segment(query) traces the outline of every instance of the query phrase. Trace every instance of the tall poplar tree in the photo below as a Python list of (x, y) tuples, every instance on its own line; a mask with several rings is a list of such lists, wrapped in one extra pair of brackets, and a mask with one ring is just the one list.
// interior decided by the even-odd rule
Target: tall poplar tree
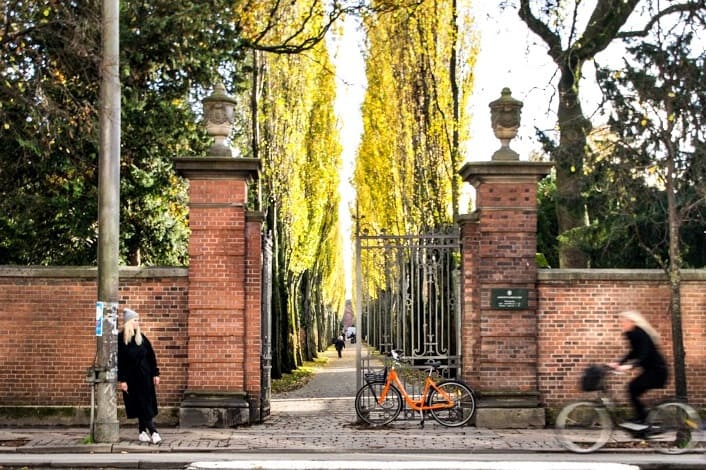
[(308, 50), (295, 54), (266, 54), (260, 56), (262, 91), (255, 110), (261, 133), (258, 143), (259, 152), (265, 163), (263, 177), (268, 226), (274, 235), (276, 264), (275, 271), (274, 353), (276, 357), (275, 375), (293, 369), (328, 345), (319, 335), (329, 336), (332, 332), (322, 332), (321, 325), (330, 324), (326, 317), (332, 313), (340, 318), (343, 310), (344, 284), (337, 281), (343, 278), (338, 217), (338, 190), (341, 149), (333, 107), (335, 92), (333, 69), (324, 42)]
[(404, 234), (434, 229), (451, 222), (456, 213), (459, 187), (457, 172), (462, 159), (461, 146), (467, 136), (468, 122), (465, 106), (472, 84), (472, 68), (476, 55), (469, 13), (469, 2), (453, 2), (429, 0), (388, 13), (376, 14), (366, 18), (369, 48), (366, 62), (368, 86), (363, 106), (364, 130), (356, 164), (354, 180), (357, 193), (359, 214), (366, 225), (376, 233)]

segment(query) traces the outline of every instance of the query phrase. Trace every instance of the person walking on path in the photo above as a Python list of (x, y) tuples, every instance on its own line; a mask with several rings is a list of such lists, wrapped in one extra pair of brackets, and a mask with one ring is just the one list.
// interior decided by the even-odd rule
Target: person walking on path
[(340, 358), (342, 358), (342, 351), (345, 347), (345, 342), (343, 338), (343, 336), (338, 336), (336, 340), (334, 341), (334, 345), (337, 351), (339, 359)]
[(154, 424), (153, 418), (158, 414), (158, 408), (156, 394), (156, 387), (159, 383), (159, 371), (154, 351), (151, 344), (145, 335), (141, 333), (139, 325), (139, 315), (133, 310), (125, 308), (123, 312), (124, 316), (123, 326), (118, 335), (118, 382), (121, 389), (127, 417), (131, 419), (138, 418), (138, 439), (142, 442), (150, 442), (157, 444), (162, 440)]

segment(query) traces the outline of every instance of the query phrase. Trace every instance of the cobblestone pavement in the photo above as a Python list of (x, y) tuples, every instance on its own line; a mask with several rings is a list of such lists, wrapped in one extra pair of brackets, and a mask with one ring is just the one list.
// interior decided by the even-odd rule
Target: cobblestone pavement
[(444, 451), (538, 451), (553, 452), (562, 451), (551, 429), (502, 430), (486, 429), (473, 427), (447, 428), (428, 420), (422, 429), (416, 420), (400, 421), (384, 428), (372, 428), (356, 424), (354, 401), (356, 386), (354, 345), (349, 345), (339, 360), (333, 348), (322, 354), (329, 359), (327, 365), (317, 371), (307, 385), (298, 390), (273, 396), (270, 417), (262, 424), (229, 429), (207, 429), (163, 428), (159, 430), (164, 441), (157, 445), (137, 442), (136, 426), (121, 426), (120, 441), (114, 444), (82, 444), (88, 430), (79, 428), (59, 429), (0, 429), (0, 452), (34, 453), (81, 452), (100, 453), (143, 452), (286, 451), (290, 452), (395, 451), (423, 450), (427, 452)]

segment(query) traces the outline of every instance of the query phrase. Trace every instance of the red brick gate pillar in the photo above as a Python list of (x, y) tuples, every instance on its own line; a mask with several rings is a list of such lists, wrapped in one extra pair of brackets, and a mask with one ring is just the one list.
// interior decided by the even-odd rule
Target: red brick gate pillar
[(189, 180), (189, 224), (190, 228), (189, 253), (188, 331), (187, 372), (187, 388), (180, 410), (180, 426), (214, 426), (223, 427), (251, 423), (259, 414), (260, 399), (261, 311), (261, 213), (247, 211), (248, 183), (258, 178), (260, 166), (259, 159), (215, 157), (179, 158), (175, 160), (177, 170)]
[[(462, 178), (476, 189), (475, 212), (460, 218), (463, 265), (462, 300), (462, 338), (463, 376), (478, 389), (482, 397), (476, 420), (477, 425), (483, 427), (523, 427), (544, 425), (544, 412), (539, 406), (537, 371), (537, 355), (536, 280), (537, 182), (549, 173), (552, 164), (543, 162), (522, 162), (514, 151), (509, 149), (507, 135), (506, 140), (490, 162), (466, 163), (460, 171)], [(491, 103), (491, 107), (508, 98), (512, 105), (522, 107), (520, 103), (509, 98), (509, 90), (503, 90), (503, 99)], [(515, 133), (519, 124), (519, 108), (516, 108), (517, 118)]]

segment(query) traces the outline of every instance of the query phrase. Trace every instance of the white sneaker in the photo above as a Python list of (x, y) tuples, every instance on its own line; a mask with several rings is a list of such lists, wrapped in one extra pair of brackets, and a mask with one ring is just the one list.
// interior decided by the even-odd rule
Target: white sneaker
[(629, 422), (625, 422), (619, 423), (620, 426), (626, 429), (637, 432), (646, 430), (648, 427), (647, 425), (638, 423), (631, 422), (627, 421)]
[(154, 432), (153, 434), (152, 432), (152, 442), (153, 444), (157, 444), (161, 442), (162, 440), (162, 439), (158, 432)]
[(150, 436), (149, 435), (146, 431), (142, 431), (139, 435), (138, 437), (139, 441), (144, 442), (150, 442), (151, 440)]

